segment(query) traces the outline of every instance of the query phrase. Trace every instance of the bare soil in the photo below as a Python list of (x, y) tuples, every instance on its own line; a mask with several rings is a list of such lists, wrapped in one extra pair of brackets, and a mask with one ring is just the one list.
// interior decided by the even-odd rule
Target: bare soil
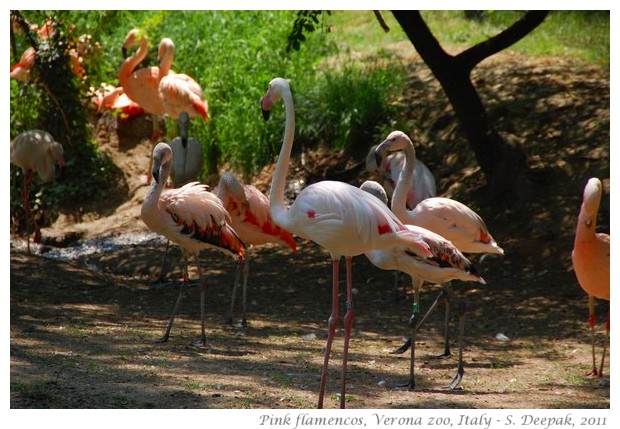
[[(364, 256), (354, 257), (355, 319), (349, 359), (347, 408), (610, 408), (610, 387), (584, 375), (591, 369), (590, 332), (587, 323), (587, 299), (571, 269), (570, 254), (583, 186), (590, 176), (601, 177), (606, 187), (599, 218), (599, 231), (609, 232), (610, 142), (609, 70), (556, 59), (499, 55), (477, 67), (474, 79), (498, 129), (522, 141), (527, 149), (530, 186), (527, 196), (494, 203), (485, 195), (484, 178), (459, 130), (450, 108), (428, 69), (416, 58), (406, 58), (411, 76), (400, 103), (407, 115), (410, 135), (418, 141), (418, 156), (436, 174), (439, 193), (459, 199), (479, 212), (506, 253), (504, 258), (473, 259), (489, 285), (483, 286), (459, 283), (453, 287), (468, 302), (464, 379), (456, 390), (446, 388), (456, 370), (456, 344), (451, 359), (433, 357), (443, 351), (443, 310), (435, 311), (418, 334), (415, 391), (399, 390), (391, 387), (407, 380), (409, 355), (390, 354), (405, 337), (412, 298), (393, 300), (393, 274), (374, 268)], [(10, 272), (10, 407), (19, 408), (316, 408), (330, 306), (331, 268), (328, 254), (315, 244), (300, 239), (296, 254), (276, 246), (256, 248), (252, 259), (247, 327), (222, 323), (228, 312), (235, 262), (218, 252), (203, 251), (201, 262), (208, 269), (207, 322), (208, 346), (194, 347), (200, 332), (198, 287), (188, 289), (168, 343), (158, 343), (178, 293), (181, 265), (180, 251), (173, 246), (167, 284), (157, 284), (165, 241), (127, 246), (65, 262), (45, 257), (53, 243), (147, 231), (138, 215), (147, 187), (140, 186), (139, 175), (145, 172), (152, 147), (147, 139), (149, 125), (139, 118), (117, 126), (101, 118), (93, 130), (102, 148), (125, 174), (115, 198), (89, 203), (89, 211), (62, 213), (43, 233), (45, 244), (33, 256), (25, 253), (22, 237), (11, 237)], [(320, 149), (308, 153), (305, 169), (296, 161), (289, 176), (309, 182), (355, 165), (355, 161)], [(338, 330), (328, 374), (326, 408), (338, 407), (343, 334)], [(609, 303), (599, 303), (596, 337), (599, 360), (605, 335), (604, 322)], [(428, 308), (439, 289), (437, 285), (424, 285), (421, 309)], [(254, 184), (267, 192), (272, 165), (255, 178)], [(361, 171), (351, 183), (358, 185), (369, 176)], [(401, 274), (400, 285), (408, 288), (409, 281)], [(609, 379), (609, 351), (604, 374)], [(456, 332), (454, 319), (451, 323), (453, 344)]]

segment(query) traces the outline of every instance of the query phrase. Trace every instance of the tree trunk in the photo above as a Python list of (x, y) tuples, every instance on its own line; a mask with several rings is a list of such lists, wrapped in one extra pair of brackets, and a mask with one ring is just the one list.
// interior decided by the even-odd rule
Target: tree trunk
[(505, 139), (493, 128), (482, 102), (471, 80), (470, 73), (474, 66), (484, 59), (511, 45), (529, 33), (544, 20), (547, 12), (529, 12), (519, 21), (503, 32), (455, 56), (447, 54), (435, 38), (418, 11), (392, 11), (395, 17), (418, 52), (440, 83), (453, 107), (460, 124), (487, 180), (487, 187), (493, 197), (512, 197), (515, 193), (522, 194), (525, 185), (526, 159), (523, 147), (513, 139)]

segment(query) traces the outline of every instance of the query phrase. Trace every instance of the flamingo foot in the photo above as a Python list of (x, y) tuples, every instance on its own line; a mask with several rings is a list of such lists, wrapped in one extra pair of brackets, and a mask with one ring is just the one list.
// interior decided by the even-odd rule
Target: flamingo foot
[(201, 338), (201, 339), (196, 341), (192, 343), (192, 346), (199, 348), (208, 348), (206, 338)]
[(585, 374), (586, 379), (587, 378), (602, 377), (602, 373), (600, 376), (596, 368), (593, 368), (591, 372)]
[(169, 338), (169, 335), (163, 335), (162, 337), (156, 340), (155, 339), (155, 343), (164, 343), (168, 342)]
[(393, 386), (393, 389), (400, 390), (407, 390), (411, 391), (415, 390), (415, 381), (414, 379), (410, 379), (407, 383), (401, 384), (400, 384)]
[(441, 359), (446, 359), (451, 357), (451, 353), (449, 350), (445, 350), (444, 353), (437, 355), (434, 356), (434, 358)]
[(389, 353), (392, 354), (402, 354), (408, 350), (410, 348), (411, 344), (411, 337), (409, 337), (409, 338), (402, 346), (395, 350)]
[(464, 372), (463, 368), (459, 368), (457, 372), (457, 373), (452, 381), (449, 385), (448, 387), (453, 390), (459, 385), (463, 377)]

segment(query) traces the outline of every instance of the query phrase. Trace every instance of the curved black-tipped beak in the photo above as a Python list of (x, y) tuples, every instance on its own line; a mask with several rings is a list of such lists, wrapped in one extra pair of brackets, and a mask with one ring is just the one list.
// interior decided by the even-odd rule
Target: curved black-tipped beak
[(156, 182), (159, 183), (159, 171), (154, 169), (152, 172), (153, 177)]
[(126, 58), (127, 56), (127, 52), (128, 52), (126, 48), (125, 47), (121, 47), (123, 48), (121, 49), (123, 58)]

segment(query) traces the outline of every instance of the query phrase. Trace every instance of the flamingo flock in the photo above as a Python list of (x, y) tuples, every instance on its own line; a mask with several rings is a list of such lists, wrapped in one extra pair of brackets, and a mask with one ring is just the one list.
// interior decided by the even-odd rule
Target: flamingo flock
[[(452, 289), (450, 282), (456, 280), (486, 284), (467, 254), (504, 255), (504, 251), (494, 239), (481, 216), (462, 202), (437, 195), (435, 178), (429, 169), (417, 158), (413, 141), (402, 131), (393, 131), (379, 144), (371, 147), (366, 160), (367, 171), (378, 174), (384, 185), (370, 180), (358, 187), (338, 181), (322, 181), (305, 187), (290, 204), (286, 204), (284, 194), (294, 141), (296, 121), (293, 96), (288, 80), (278, 77), (272, 79), (260, 103), (265, 121), (281, 101), (284, 107), (284, 128), (282, 142), (268, 196), (249, 184), (242, 184), (231, 171), (223, 172), (213, 191), (198, 181), (203, 163), (202, 143), (187, 134), (191, 118), (209, 119), (208, 105), (200, 84), (189, 76), (172, 70), (175, 46), (169, 37), (159, 41), (159, 66), (137, 68), (148, 52), (148, 41), (142, 30), (132, 29), (122, 44), (124, 56), (128, 49), (137, 47), (136, 51), (124, 60), (118, 72), (119, 86), (106, 87), (94, 100), (98, 110), (118, 109), (129, 115), (144, 113), (153, 115), (152, 154), (145, 182), (149, 183), (139, 217), (149, 229), (180, 247), (183, 255), (182, 284), (160, 342), (169, 341), (173, 324), (190, 281), (188, 265), (191, 257), (196, 265), (200, 290), (201, 334), (196, 346), (207, 346), (205, 306), (207, 291), (207, 272), (200, 260), (202, 250), (215, 249), (237, 261), (227, 321), (232, 324), (238, 288), (242, 288), (241, 325), (247, 326), (246, 298), (252, 249), (270, 244), (295, 252), (298, 237), (315, 243), (329, 253), (331, 264), (331, 303), (319, 382), (317, 408), (325, 406), (329, 364), (338, 327), (343, 324), (342, 360), (340, 370), (340, 408), (346, 407), (349, 356), (355, 313), (352, 257), (364, 254), (379, 269), (406, 273), (411, 277), (413, 293), (412, 315), (409, 320), (410, 338), (397, 352), (402, 353), (410, 347), (409, 378), (401, 387), (415, 390), (415, 365), (416, 335), (428, 315), (441, 300), (446, 303), (444, 357), (450, 356), (448, 321), (451, 309), (455, 306), (458, 317), (458, 360), (456, 374), (448, 386), (453, 390), (461, 383), (464, 373), (463, 353), (467, 304)], [(610, 301), (610, 235), (596, 232), (596, 220), (602, 194), (600, 179), (591, 178), (585, 186), (571, 257), (577, 281), (587, 295), (592, 349), (592, 369), (587, 375), (602, 378), (610, 330), (609, 313), (606, 322), (606, 338), (599, 367), (596, 360), (595, 322), (595, 299)], [(22, 200), (28, 222), (33, 221), (37, 240), (39, 228), (30, 208), (29, 189), (36, 174), (43, 183), (54, 180), (65, 165), (63, 146), (44, 130), (31, 130), (18, 135), (10, 144), (10, 162), (23, 169)], [(27, 81), (37, 53), (30, 47), (11, 69), (11, 78)], [(424, 316), (420, 317), (420, 294), (424, 281), (441, 285), (441, 291)], [(166, 144), (159, 130), (159, 117), (165, 115), (179, 122), (179, 136)], [(340, 264), (343, 257), (345, 262), (345, 293), (340, 292)], [(346, 310), (341, 313), (341, 296)]]

